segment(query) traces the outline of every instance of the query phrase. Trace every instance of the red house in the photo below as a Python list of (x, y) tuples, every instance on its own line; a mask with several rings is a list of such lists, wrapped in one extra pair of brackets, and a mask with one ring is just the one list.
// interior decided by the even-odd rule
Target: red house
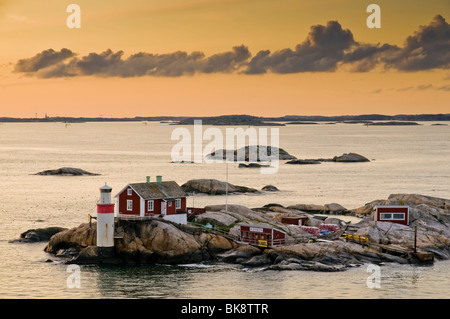
[(157, 176), (157, 182), (150, 182), (150, 178), (147, 176), (147, 182), (143, 183), (137, 183), (129, 184), (122, 189), (115, 197), (117, 198), (117, 215), (119, 218), (136, 217), (159, 217), (179, 223), (187, 224), (186, 209), (186, 194), (180, 186), (174, 181), (162, 181), (161, 176)]
[(240, 241), (242, 242), (261, 247), (273, 247), (282, 245), (286, 244), (286, 233), (271, 227), (267, 227), (247, 225), (240, 225)]
[(374, 220), (379, 221), (397, 223), (405, 225), (409, 225), (409, 206), (376, 206), (374, 213)]

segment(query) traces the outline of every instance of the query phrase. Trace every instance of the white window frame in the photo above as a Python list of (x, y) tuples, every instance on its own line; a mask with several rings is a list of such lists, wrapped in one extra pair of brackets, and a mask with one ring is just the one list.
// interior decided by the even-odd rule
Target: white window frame
[(130, 196), (132, 195), (132, 189), (130, 188), (128, 189), (127, 190), (127, 195)]
[(175, 201), (176, 206), (175, 204), (176, 209), (181, 209), (181, 202), (182, 202), (180, 198), (177, 198)]
[(127, 211), (132, 211), (133, 209), (133, 200), (127, 200)]
[(154, 209), (154, 200), (148, 200), (147, 205), (147, 209), (148, 211), (152, 211), (153, 213)]

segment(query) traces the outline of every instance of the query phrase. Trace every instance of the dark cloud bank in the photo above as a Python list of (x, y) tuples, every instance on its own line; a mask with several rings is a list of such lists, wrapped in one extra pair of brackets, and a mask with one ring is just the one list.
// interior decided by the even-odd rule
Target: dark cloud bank
[(450, 26), (441, 15), (437, 15), (428, 25), (422, 26), (412, 35), (408, 37), (402, 47), (388, 44), (378, 45), (360, 43), (355, 40), (351, 31), (343, 28), (337, 21), (331, 21), (324, 25), (312, 26), (307, 38), (293, 49), (289, 48), (273, 52), (264, 49), (253, 56), (245, 45), (233, 47), (231, 51), (208, 56), (201, 52), (186, 53), (181, 51), (165, 54), (138, 53), (125, 58), (123, 51), (114, 52), (110, 50), (99, 53), (92, 53), (81, 57), (68, 49), (57, 51), (50, 49), (43, 51), (32, 57), (19, 60), (15, 65), (15, 72), (22, 73), (43, 78), (84, 76), (123, 77), (154, 76), (179, 77), (177, 76), (211, 73), (234, 73), (255, 74), (276, 73), (280, 74), (310, 72), (332, 72), (343, 66), (348, 66), (352, 72), (366, 72), (378, 67), (403, 71), (415, 71), (437, 69), (448, 69), (450, 65)]

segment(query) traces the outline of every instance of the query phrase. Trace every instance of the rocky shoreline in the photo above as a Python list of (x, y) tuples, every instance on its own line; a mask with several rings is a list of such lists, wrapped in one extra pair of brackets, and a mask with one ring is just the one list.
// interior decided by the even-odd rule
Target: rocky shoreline
[[(414, 228), (417, 227), (417, 252), (425, 254), (432, 254), (436, 260), (450, 259), (450, 200), (415, 194), (395, 194), (384, 200), (375, 200), (361, 207), (349, 210), (335, 203), (325, 205), (299, 204), (285, 207), (279, 204), (270, 204), (263, 207), (251, 209), (240, 205), (229, 205), (226, 212), (224, 205), (205, 206), (205, 213), (194, 217), (191, 224), (179, 225), (159, 219), (136, 221), (120, 220), (116, 222), (116, 237), (113, 257), (103, 257), (96, 246), (96, 223), (85, 223), (70, 229), (51, 228), (55, 233), (49, 238), (44, 251), (54, 256), (64, 257), (66, 263), (85, 264), (178, 264), (208, 262), (220, 262), (237, 264), (246, 267), (256, 267), (262, 270), (292, 270), (341, 271), (369, 263), (377, 264), (392, 263), (410, 264), (422, 262), (410, 254), (393, 253), (397, 251), (411, 251), (414, 243)], [(239, 233), (239, 225), (249, 224), (274, 227), (287, 233), (287, 245), (270, 248), (262, 248), (240, 243), (233, 240)], [(409, 226), (385, 222), (373, 221), (372, 212), (376, 205), (408, 205), (410, 209), (410, 222)], [(335, 225), (338, 231), (318, 235), (310, 233), (298, 226), (282, 223), (282, 218), (302, 216), (306, 218), (305, 226)], [(342, 238), (344, 231), (355, 235), (370, 238), (370, 246)], [(332, 214), (350, 214), (361, 218), (356, 224), (346, 222)], [(41, 236), (33, 236), (37, 241)], [(40, 230), (32, 230), (36, 234)], [(50, 232), (42, 230), (46, 235)]]

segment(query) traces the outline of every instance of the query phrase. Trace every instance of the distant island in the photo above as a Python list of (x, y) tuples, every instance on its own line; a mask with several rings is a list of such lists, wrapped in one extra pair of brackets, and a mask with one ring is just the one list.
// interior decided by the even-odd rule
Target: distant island
[(371, 122), (366, 124), (369, 125), (376, 125), (380, 126), (397, 125), (421, 125), (417, 123), (412, 121), (388, 121), (386, 122)]
[(354, 124), (359, 123), (373, 125), (377, 125), (374, 121), (384, 121), (384, 125), (412, 125), (416, 125), (415, 121), (450, 121), (450, 113), (445, 114), (421, 114), (409, 115), (407, 114), (393, 115), (369, 114), (363, 115), (321, 116), (312, 116), (290, 115), (279, 117), (261, 117), (249, 115), (226, 115), (206, 117), (179, 116), (129, 117), (111, 118), (101, 117), (62, 117), (58, 116), (54, 117), (47, 116), (40, 118), (26, 118), (0, 117), (0, 123), (9, 122), (55, 122), (72, 123), (95, 122), (124, 122), (128, 121), (143, 122), (155, 122), (168, 123), (172, 125), (193, 125), (195, 120), (202, 120), (202, 124), (207, 125), (221, 125), (264, 126), (279, 126), (301, 124), (324, 124), (345, 123)]
[(195, 120), (202, 120), (203, 125), (217, 125), (221, 126), (223, 125), (227, 125), (266, 126), (283, 126), (284, 124), (273, 121), (266, 119), (262, 117), (258, 117), (247, 115), (221, 115), (223, 116), (209, 117), (195, 117), (185, 118), (171, 124), (176, 125), (193, 125)]

